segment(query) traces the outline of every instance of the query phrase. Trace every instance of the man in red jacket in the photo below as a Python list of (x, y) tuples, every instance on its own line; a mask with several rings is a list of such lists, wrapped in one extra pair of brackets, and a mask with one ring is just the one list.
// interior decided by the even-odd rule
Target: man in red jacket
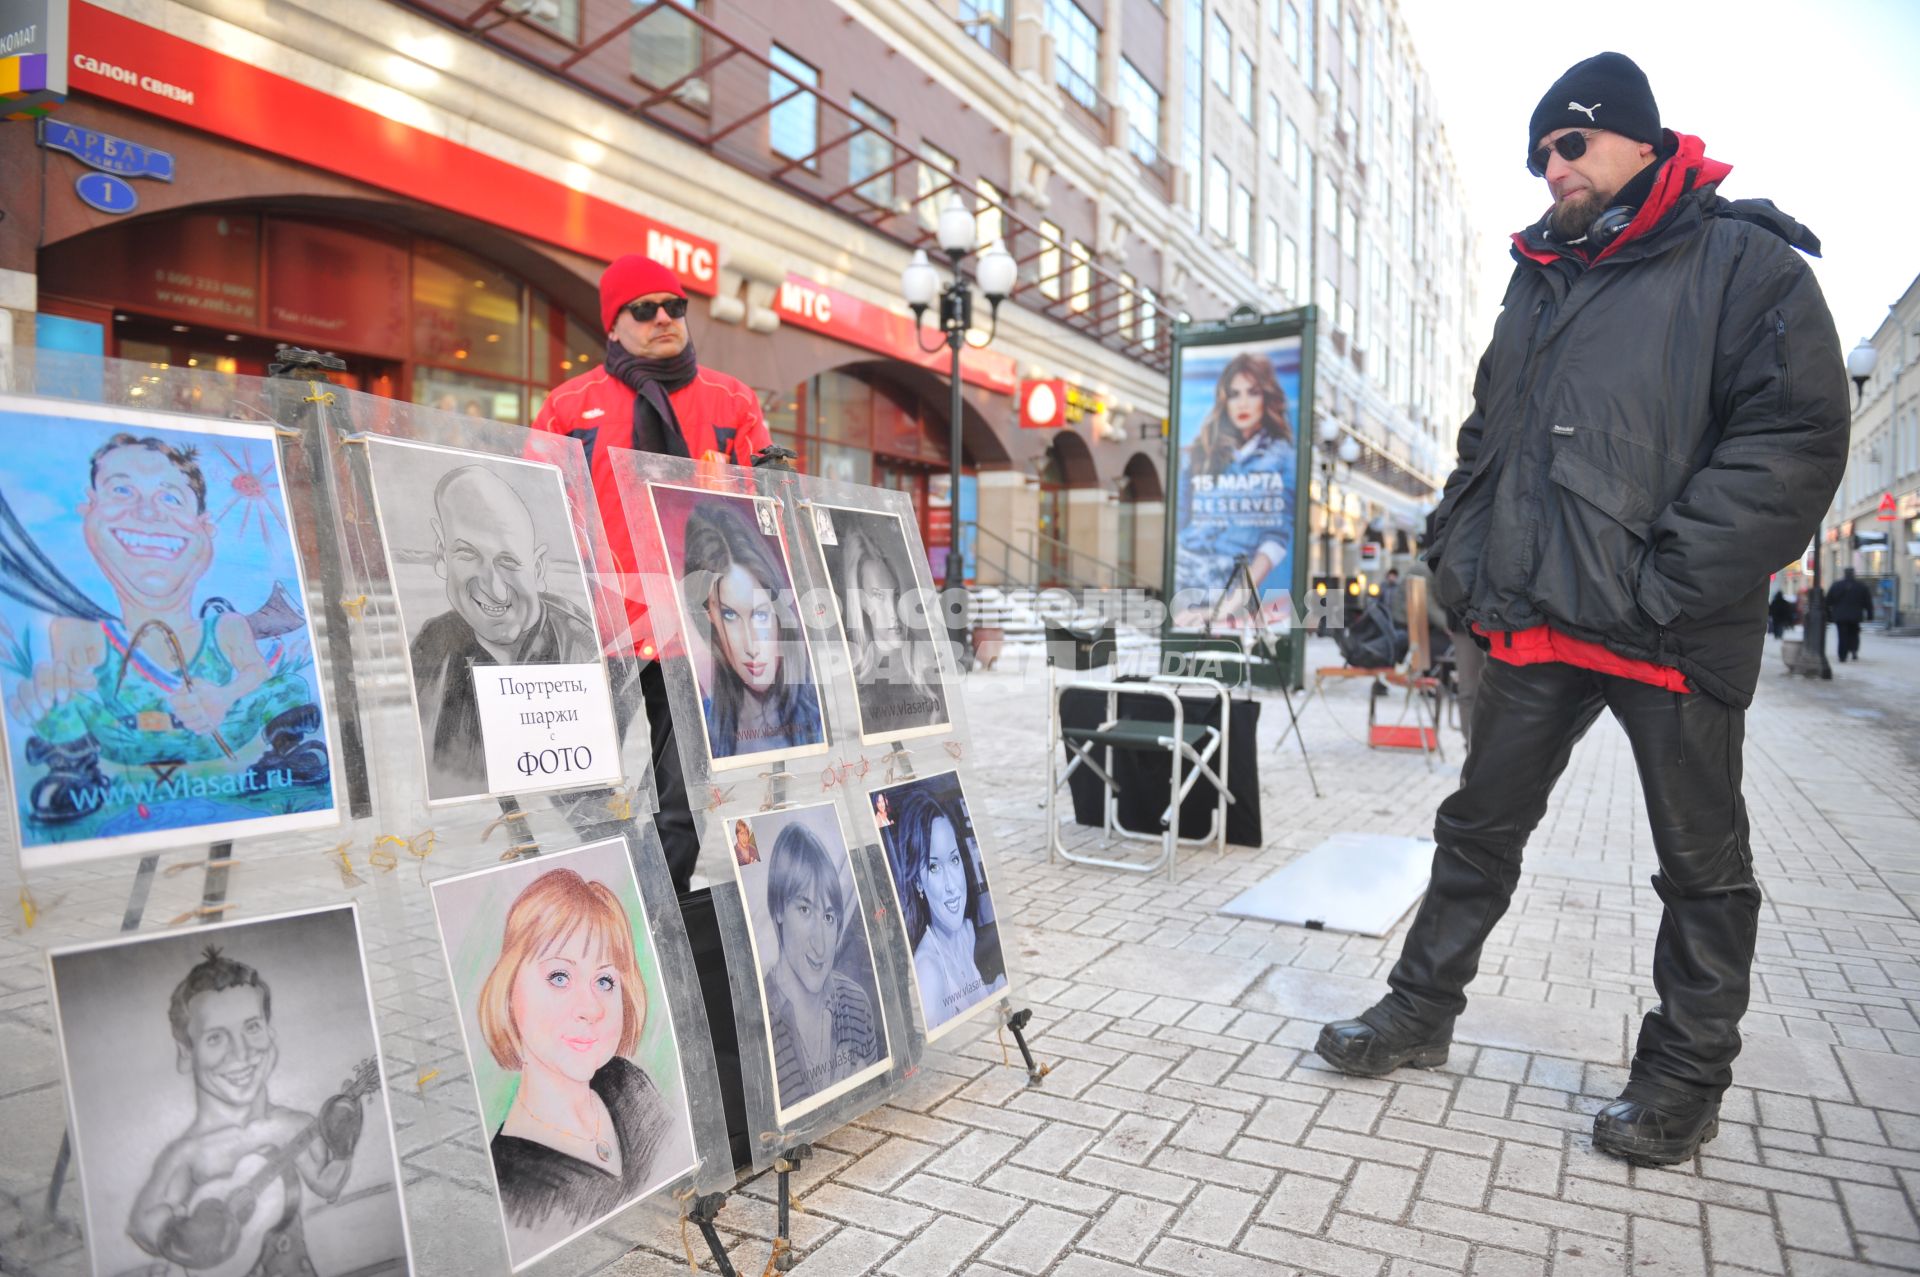
[(649, 719), (660, 810), (655, 820), (676, 891), (686, 893), (698, 854), (698, 833), (690, 812), (665, 688), (637, 580), (637, 559), (611, 464), (611, 447), (749, 465), (772, 442), (755, 393), (734, 378), (698, 365), (686, 322), (688, 297), (673, 271), (647, 257), (630, 254), (611, 263), (600, 280), (601, 316), (608, 338), (606, 364), (564, 382), (549, 395), (532, 428), (580, 439), (586, 451), (591, 481), (607, 544), (623, 581), (632, 651), (640, 662), (638, 676)]

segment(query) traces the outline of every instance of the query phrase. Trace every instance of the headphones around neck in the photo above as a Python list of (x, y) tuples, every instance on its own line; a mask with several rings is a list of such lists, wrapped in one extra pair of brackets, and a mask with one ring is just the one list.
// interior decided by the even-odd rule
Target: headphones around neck
[(1639, 211), (1636, 206), (1616, 205), (1606, 209), (1596, 217), (1589, 227), (1585, 238), (1589, 246), (1597, 252), (1603, 250), (1627, 228)]

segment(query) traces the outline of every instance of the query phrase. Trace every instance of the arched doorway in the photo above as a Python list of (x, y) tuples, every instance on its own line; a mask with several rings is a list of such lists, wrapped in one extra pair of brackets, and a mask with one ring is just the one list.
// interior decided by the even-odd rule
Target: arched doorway
[[(39, 256), (40, 311), (92, 329), (97, 350), (111, 357), (261, 376), (280, 342), (334, 351), (348, 366), (335, 380), (372, 392), (488, 419), (524, 425), (533, 418), (550, 387), (601, 362), (605, 342), (593, 325), (592, 286), (521, 248), (514, 266), (425, 232), (352, 214), (382, 212), (356, 203), (309, 202), (310, 208), (270, 204), (207, 206), (176, 210), (93, 230), (46, 246)], [(537, 286), (524, 271), (530, 265), (542, 280)]]
[[(1124, 575), (1122, 584), (1130, 587), (1143, 582), (1158, 582), (1162, 572), (1159, 542), (1163, 516), (1164, 490), (1160, 474), (1151, 457), (1143, 452), (1130, 457), (1117, 482), (1119, 498), (1117, 548), (1117, 561)], [(1141, 517), (1143, 508), (1158, 517)]]
[(1046, 585), (1059, 585), (1092, 578), (1088, 572), (1076, 570), (1073, 542), (1072, 492), (1077, 489), (1093, 489), (1100, 485), (1094, 460), (1086, 441), (1069, 429), (1057, 431), (1037, 464), (1040, 498), (1036, 557)]

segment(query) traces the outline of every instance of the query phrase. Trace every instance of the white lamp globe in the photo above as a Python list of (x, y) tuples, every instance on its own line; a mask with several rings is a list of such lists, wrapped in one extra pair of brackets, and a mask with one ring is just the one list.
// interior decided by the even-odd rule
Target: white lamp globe
[(1346, 462), (1350, 465), (1358, 461), (1361, 455), (1361, 447), (1357, 440), (1347, 436), (1340, 444), (1338, 454), (1341, 460)]
[(989, 300), (996, 303), (1009, 295), (1013, 290), (1017, 279), (1018, 263), (997, 238), (981, 258), (978, 265), (978, 281), (980, 287)]
[(936, 239), (942, 249), (950, 255), (958, 255), (966, 252), (974, 246), (976, 235), (975, 216), (965, 206), (957, 194), (952, 196), (939, 213), (936, 231)]
[(1877, 350), (1869, 341), (1863, 338), (1849, 353), (1846, 358), (1846, 367), (1849, 378), (1859, 381), (1863, 381), (1871, 377), (1877, 363)]
[(901, 274), (901, 292), (910, 307), (921, 308), (931, 306), (937, 297), (940, 283), (938, 272), (931, 264), (924, 250), (916, 250), (911, 261)]
[(1321, 418), (1318, 430), (1319, 438), (1326, 443), (1333, 443), (1341, 437), (1341, 427), (1339, 421), (1331, 416)]

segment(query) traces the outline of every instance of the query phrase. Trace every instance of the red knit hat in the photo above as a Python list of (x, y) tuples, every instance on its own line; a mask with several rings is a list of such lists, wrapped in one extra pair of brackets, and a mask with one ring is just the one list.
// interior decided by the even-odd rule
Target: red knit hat
[(616, 259), (607, 268), (600, 279), (600, 296), (603, 330), (612, 332), (620, 310), (635, 299), (655, 293), (670, 293), (685, 299), (686, 293), (672, 270), (644, 255), (630, 254)]

